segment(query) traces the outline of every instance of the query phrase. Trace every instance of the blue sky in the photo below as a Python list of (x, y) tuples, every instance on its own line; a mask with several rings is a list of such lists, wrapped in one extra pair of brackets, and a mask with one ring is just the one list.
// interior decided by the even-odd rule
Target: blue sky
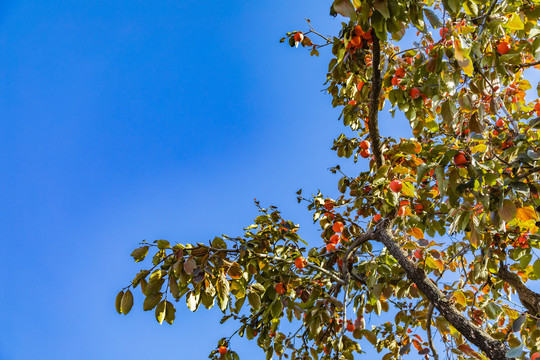
[[(305, 28), (304, 17), (309, 17), (321, 32), (331, 33), (340, 27), (340, 20), (329, 17), (329, 2), (297, 1), (247, 2), (125, 1), (4, 1), (0, 3), (0, 198), (1, 278), (0, 303), (0, 360), (53, 359), (144, 359), (181, 354), (180, 358), (204, 359), (219, 339), (233, 331), (233, 323), (218, 327), (219, 311), (201, 311), (195, 314), (180, 305), (174, 326), (159, 326), (150, 312), (142, 312), (142, 298), (137, 295), (133, 312), (125, 318), (114, 311), (114, 296), (141, 268), (128, 257), (140, 240), (165, 238), (173, 242), (205, 241), (223, 233), (237, 236), (256, 214), (253, 198), (281, 207), (284, 215), (304, 225), (303, 236), (315, 242), (320, 240), (303, 205), (297, 205), (294, 192), (302, 186), (308, 194), (319, 189), (335, 195), (337, 178), (326, 170), (340, 161), (330, 149), (333, 139), (343, 130), (323, 88), (329, 53), (321, 50), (321, 58), (310, 58), (307, 52), (277, 42), (288, 31)], [(383, 133), (407, 137), (409, 132), (405, 121), (385, 118), (381, 123)], [(232, 344), (244, 358), (263, 356), (254, 343), (239, 340)], [(354, 170), (365, 169), (365, 163)]]

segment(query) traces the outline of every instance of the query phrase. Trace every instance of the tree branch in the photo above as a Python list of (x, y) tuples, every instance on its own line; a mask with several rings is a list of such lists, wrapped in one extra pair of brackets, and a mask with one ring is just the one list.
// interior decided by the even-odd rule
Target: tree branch
[(512, 287), (517, 293), (521, 303), (531, 314), (536, 316), (540, 316), (540, 294), (537, 293), (531, 290), (523, 283), (518, 275), (508, 270), (505, 265), (501, 265), (499, 269), (498, 276)]
[(392, 224), (392, 220), (386, 219), (374, 231), (375, 239), (385, 245), (390, 254), (397, 260), (399, 264), (406, 273), (408, 278), (415, 283), (419, 291), (421, 291), (439, 312), (442, 316), (468, 340), (473, 344), (486, 353), (491, 360), (506, 360), (506, 348), (503, 343), (494, 339), (481, 328), (474, 324), (460, 312), (454, 306), (445, 296), (437, 286), (430, 280), (422, 269), (418, 268), (416, 264), (409, 259), (406, 252), (395, 242), (390, 231)]
[(368, 126), (374, 155), (377, 168), (381, 167), (384, 160), (381, 149), (381, 145), (378, 124), (379, 100), (382, 82), (381, 79), (381, 73), (379, 68), (380, 64), (380, 42), (375, 32), (372, 32), (373, 45), (372, 58), (373, 73), (372, 78), (372, 86), (370, 96)]
[[(306, 266), (318, 271), (322, 272), (330, 277), (338, 283), (342, 285), (347, 284), (344, 280), (336, 274), (330, 271), (312, 263), (306, 262)], [(294, 264), (294, 260), (284, 259), (280, 257), (267, 254), (258, 253), (254, 252), (250, 252), (250, 254), (261, 258), (265, 258), (282, 262), (290, 264)], [(209, 250), (216, 252), (234, 252), (238, 253), (241, 250), (235, 249), (220, 249), (201, 244), (197, 246), (203, 247)]]
[(430, 348), (431, 349), (434, 360), (439, 360), (438, 353), (433, 343), (432, 337), (431, 326), (432, 319), (434, 307), (433, 303), (430, 303), (428, 310), (426, 322), (428, 340)]
[(533, 62), (520, 64), (516, 65), (520, 68), (525, 68), (533, 66), (540, 65), (540, 61), (537, 61)]

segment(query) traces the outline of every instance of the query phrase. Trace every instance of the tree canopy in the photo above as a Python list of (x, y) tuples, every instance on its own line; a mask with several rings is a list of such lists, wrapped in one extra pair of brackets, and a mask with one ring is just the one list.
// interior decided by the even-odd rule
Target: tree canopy
[[(304, 202), (321, 230), (321, 239), (302, 240), (297, 223), (283, 217), (278, 209), (255, 203), (261, 214), (237, 237), (222, 236), (206, 242), (172, 244), (166, 240), (144, 242), (131, 255), (137, 263), (149, 258), (149, 263), (116, 297), (116, 310), (127, 315), (134, 304), (133, 290), (139, 287), (144, 297), (143, 311), (154, 310), (158, 323), (174, 323), (176, 302), (184, 297), (189, 310), (217, 305), (224, 315), (222, 322), (232, 318), (240, 324), (235, 335), (253, 339), (266, 353), (266, 358), (313, 359), (351, 359), (362, 350), (358, 342), (365, 338), (385, 360), (406, 357), (474, 359), (540, 358), (540, 295), (537, 291), (540, 278), (539, 191), (540, 151), (540, 102), (527, 100), (540, 94), (540, 85), (535, 92), (528, 78), (540, 65), (540, 2), (536, 0), (335, 0), (329, 12), (344, 21), (338, 35), (322, 35), (308, 19), (305, 31), (288, 32), (282, 41), (309, 50), (314, 57), (324, 50), (332, 53), (325, 85), (346, 129), (332, 144), (338, 156), (354, 162), (369, 161), (369, 170), (347, 175), (338, 165), (330, 170), (339, 175), (337, 198), (320, 193), (306, 197), (298, 190), (298, 202)], [(394, 139), (379, 133), (379, 112), (408, 118), (414, 137)], [(213, 359), (239, 359), (239, 355), (229, 345), (230, 338), (222, 338), (209, 356)]]

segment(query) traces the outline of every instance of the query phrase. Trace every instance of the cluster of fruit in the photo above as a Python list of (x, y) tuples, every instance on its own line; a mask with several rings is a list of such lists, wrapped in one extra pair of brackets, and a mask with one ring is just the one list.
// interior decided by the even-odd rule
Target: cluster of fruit
[(370, 29), (364, 32), (360, 25), (356, 25), (353, 29), (351, 33), (351, 37), (346, 47), (349, 51), (354, 52), (359, 48), (363, 48), (364, 44), (368, 44), (372, 42), (372, 30)]

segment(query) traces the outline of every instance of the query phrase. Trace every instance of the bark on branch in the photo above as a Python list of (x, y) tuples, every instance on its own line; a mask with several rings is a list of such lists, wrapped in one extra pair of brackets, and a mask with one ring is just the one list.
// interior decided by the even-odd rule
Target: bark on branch
[(384, 160), (381, 149), (381, 145), (378, 124), (379, 100), (382, 83), (381, 79), (380, 64), (380, 57), (381, 53), (380, 48), (380, 42), (375, 32), (372, 32), (373, 45), (372, 58), (373, 73), (372, 78), (372, 84), (370, 96), (368, 125), (376, 164), (378, 168), (382, 166)]
[(537, 293), (531, 290), (523, 283), (518, 275), (508, 270), (504, 264), (499, 268), (498, 276), (512, 287), (517, 293), (521, 303), (531, 314), (536, 316), (540, 316), (540, 294)]
[(385, 245), (390, 254), (395, 258), (406, 273), (408, 278), (415, 283), (417, 287), (433, 305), (448, 321), (453, 326), (468, 340), (484, 352), (492, 360), (506, 360), (506, 348), (503, 343), (494, 339), (481, 328), (475, 325), (459, 311), (455, 307), (446, 297), (441, 291), (427, 276), (424, 271), (408, 258), (407, 254), (394, 240), (390, 231), (392, 224), (391, 220), (385, 219), (376, 229), (374, 233), (375, 239)]

